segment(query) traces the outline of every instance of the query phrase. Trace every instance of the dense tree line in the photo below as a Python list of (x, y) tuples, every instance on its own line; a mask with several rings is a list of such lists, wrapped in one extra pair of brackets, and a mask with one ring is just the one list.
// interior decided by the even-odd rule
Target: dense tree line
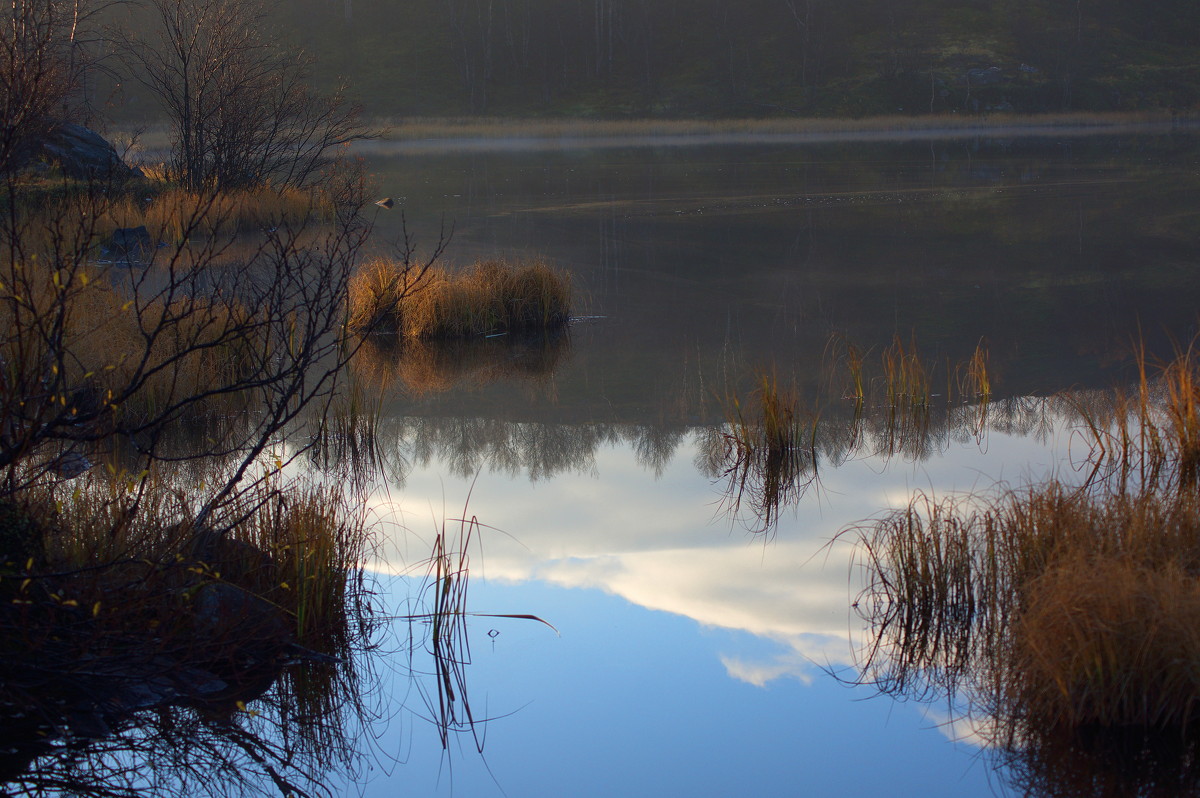
[(358, 84), (370, 109), (392, 113), (562, 113), (620, 115), (756, 115), (776, 113), (866, 114), (870, 113), (975, 111), (1011, 106), (1019, 111), (1104, 110), (1194, 106), (1200, 96), (1200, 64), (1194, 50), (1200, 43), (1200, 5), (1191, 0), (1164, 0), (1150, 4), (1121, 0), (601, 0), (356, 0), (299, 0), (293, 19), (307, 43)]

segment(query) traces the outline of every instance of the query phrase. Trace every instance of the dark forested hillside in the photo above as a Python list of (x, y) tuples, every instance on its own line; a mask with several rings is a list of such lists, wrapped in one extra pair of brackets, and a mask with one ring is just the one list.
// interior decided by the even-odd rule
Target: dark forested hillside
[(337, 73), (350, 79), (369, 112), (384, 114), (484, 114), (642, 116), (754, 116), (778, 114), (850, 115), (939, 112), (1194, 109), (1200, 102), (1200, 3), (1195, 0), (683, 0), (289, 0), (286, 17), (308, 49), (321, 57), (324, 80)]

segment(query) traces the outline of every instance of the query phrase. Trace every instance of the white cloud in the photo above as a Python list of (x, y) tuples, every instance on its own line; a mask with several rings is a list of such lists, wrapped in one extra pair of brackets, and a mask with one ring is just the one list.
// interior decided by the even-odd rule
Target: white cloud
[[(453, 518), (462, 513), (462, 502), (470, 495), (469, 512), (502, 531), (483, 529), (471, 553), (472, 577), (518, 583), (537, 579), (568, 588), (599, 589), (646, 608), (683, 615), (707, 626), (746, 632), (777, 643), (782, 651), (773, 659), (752, 662), (733, 654), (722, 660), (731, 676), (755, 685), (781, 678), (809, 679), (817, 667), (848, 665), (852, 660), (849, 636), (861, 626), (849, 607), (857, 591), (851, 539), (829, 545), (840, 529), (906, 503), (916, 490), (943, 492), (979, 486), (983, 454), (969, 445), (925, 466), (865, 459), (823, 472), (821, 492), (811, 494), (784, 518), (773, 538), (753, 537), (713, 517), (719, 491), (692, 467), (692, 452), (681, 449), (658, 481), (638, 466), (629, 448), (603, 448), (594, 455), (598, 475), (560, 474), (550, 484), (483, 474), (473, 481), (444, 477), (436, 466), (410, 474), (402, 497), (381, 493), (372, 499), (379, 516), (393, 519), (379, 568), (390, 573), (409, 572), (427, 557), (441, 507)], [(1035, 442), (992, 434), (989, 457), (995, 458), (999, 447), (1016, 448), (999, 459), (1029, 462)]]

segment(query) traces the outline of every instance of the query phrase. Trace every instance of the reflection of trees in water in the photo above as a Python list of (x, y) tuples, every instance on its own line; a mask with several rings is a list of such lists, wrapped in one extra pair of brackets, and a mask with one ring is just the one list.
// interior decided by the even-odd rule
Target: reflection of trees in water
[(333, 719), (300, 715), (281, 691), (273, 690), (254, 700), (254, 712), (200, 706), (164, 706), (131, 714), (121, 728), (103, 739), (75, 739), (61, 747), (48, 748), (31, 770), (8, 781), (7, 788), (29, 795), (132, 796), (260, 795), (303, 796), (337, 795), (340, 791), (330, 783), (339, 775), (352, 775), (360, 756), (355, 746), (356, 734)]
[[(708, 428), (699, 433), (695, 466), (706, 478), (726, 481), (725, 507), (730, 516), (740, 518), (752, 532), (769, 531), (777, 524), (781, 510), (802, 500), (810, 488), (818, 487), (822, 467), (839, 467), (851, 460), (867, 457), (922, 461), (941, 455), (954, 444), (984, 443), (989, 433), (1026, 436), (1045, 442), (1057, 426), (1108, 428), (1131, 409), (1118, 391), (1077, 391), (1048, 397), (1015, 397), (971, 404), (868, 407), (856, 403), (850, 412), (833, 408), (811, 422), (811, 436), (807, 435), (783, 456), (738, 444), (738, 435), (729, 428)], [(1122, 467), (1098, 457), (1093, 445), (1084, 442), (1074, 455), (1077, 465), (1093, 469)]]
[[(442, 462), (456, 476), (470, 476), (482, 470), (543, 481), (562, 473), (595, 473), (597, 452), (604, 446), (629, 446), (640, 466), (660, 477), (690, 433), (696, 439), (696, 470), (710, 479), (728, 478), (733, 454), (724, 428), (712, 426), (691, 427), (667, 423), (652, 424), (558, 423), (508, 420), (497, 418), (441, 416), (406, 416), (362, 421), (362, 427), (332, 435), (317, 462), (328, 470), (362, 455), (367, 467), (381, 468), (399, 484), (411, 469)], [(1056, 397), (1018, 397), (984, 404), (922, 409), (914, 412), (833, 412), (815, 421), (812, 449), (779, 485), (784, 489), (779, 498), (799, 499), (788, 483), (805, 481), (823, 466), (837, 467), (854, 458), (873, 457), (925, 460), (945, 452), (952, 444), (981, 440), (989, 432), (1047, 437), (1057, 421), (1080, 418), (1077, 401)], [(767, 476), (764, 463), (739, 476), (738, 483), (748, 490)], [(1086, 397), (1098, 409), (1107, 395), (1097, 391), (1096, 398)]]
[(565, 424), (507, 421), (502, 419), (412, 416), (383, 422), (381, 432), (395, 452), (392, 459), (406, 464), (406, 468), (442, 463), (455, 475), (465, 477), (486, 470), (514, 477), (525, 475), (532, 480), (549, 479), (561, 473), (595, 473), (596, 452), (602, 447), (625, 445), (633, 449), (638, 463), (659, 476), (670, 461), (687, 432), (685, 428), (647, 425)]
[(653, 473), (656, 479), (661, 477), (673, 458), (675, 452), (687, 433), (686, 428), (648, 425), (623, 425), (619, 429), (622, 438), (631, 443), (637, 464)]
[[(765, 450), (740, 445), (729, 428), (707, 428), (698, 436), (697, 469), (709, 479), (726, 481), (726, 508), (731, 516), (740, 517), (753, 532), (769, 531), (778, 522), (780, 511), (801, 501), (809, 489), (818, 486), (822, 467), (840, 467), (850, 460), (867, 457), (921, 461), (943, 454), (952, 444), (983, 440), (990, 431), (1046, 438), (1057, 420), (1077, 419), (1079, 415), (1076, 401), (1065, 397), (1017, 397), (998, 401), (937, 407), (919, 406), (865, 408), (857, 403), (850, 412), (835, 409), (811, 420), (811, 431), (784, 456), (771, 457)], [(1098, 396), (1091, 400), (1099, 407), (1103, 393)]]

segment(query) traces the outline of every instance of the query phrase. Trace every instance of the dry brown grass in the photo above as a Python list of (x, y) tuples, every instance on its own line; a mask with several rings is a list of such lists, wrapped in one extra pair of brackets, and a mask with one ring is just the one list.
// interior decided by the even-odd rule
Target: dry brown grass
[[(1200, 497), (1197, 493), (1198, 365), (1193, 346), (1154, 366), (1139, 354), (1137, 383), (1103, 402), (1081, 395), (1070, 402), (1091, 445), (1092, 475), (1081, 488), (1054, 481), (1037, 488), (934, 500), (919, 496), (908, 506), (858, 531), (869, 584), (856, 605), (873, 630), (862, 656), (862, 678), (886, 691), (911, 695), (957, 695), (991, 718), (991, 742), (1010, 753), (1021, 778), (1037, 780), (1077, 779), (1080, 760), (1094, 773), (1102, 754), (1123, 751), (1146, 757), (1146, 745), (1161, 752), (1163, 739), (1175, 740), (1176, 761), (1164, 764), (1177, 778), (1192, 779), (1194, 750), (1200, 738), (1200, 675)], [(1142, 782), (1148, 774), (1137, 769), (1104, 775), (1123, 785)]]
[(370, 263), (357, 275), (351, 287), (349, 327), (359, 330), (392, 330), (406, 338), (452, 339), (556, 329), (566, 325), (570, 316), (572, 296), (570, 282), (565, 274), (540, 261), (514, 264), (502, 261), (481, 261), (462, 273), (452, 273), (440, 268), (423, 269), (415, 278), (401, 263), (378, 260)]
[(1090, 461), (1094, 478), (1114, 482), (1120, 491), (1128, 488), (1159, 489), (1172, 493), (1184, 485), (1195, 486), (1200, 480), (1200, 355), (1194, 343), (1180, 350), (1169, 360), (1151, 363), (1141, 350), (1136, 356), (1138, 380), (1132, 389), (1119, 390), (1108, 407), (1099, 409), (1082, 398), (1075, 403), (1091, 447)]
[[(206, 535), (191, 522), (208, 486), (221, 483), (222, 464), (210, 460), (207, 472), (166, 475), (167, 466), (132, 475), (110, 467), (94, 469), (72, 482), (47, 481), (22, 493), (20, 504), (45, 532), (45, 562), (35, 564), (28, 574), (34, 582), (54, 583), (60, 595), (70, 597), (78, 605), (105, 611), (111, 624), (122, 625), (122, 612), (138, 619), (149, 614), (158, 619), (155, 625), (177, 624), (170, 614), (173, 602), (162, 602), (166, 593), (185, 600), (195, 580), (223, 582), (265, 599), (291, 619), (291, 632), (302, 646), (335, 655), (345, 651), (366, 608), (362, 568), (371, 536), (363, 507), (353, 503), (342, 486), (273, 480), (261, 483), (222, 509), (215, 522), (233, 521), (220, 546), (196, 543)], [(46, 570), (61, 574), (53, 581), (38, 575)]]
[(1097, 727), (1195, 733), (1200, 686), (1194, 664), (1200, 661), (1200, 502), (1192, 492), (1091, 493), (1053, 483), (1041, 488), (1006, 492), (992, 498), (964, 497), (933, 501), (924, 498), (860, 531), (869, 586), (856, 604), (875, 632), (862, 658), (864, 679), (889, 692), (923, 695), (947, 693), (963, 696), (996, 720), (994, 743), (1007, 747), (1055, 730), (1059, 736)]
[(363, 612), (364, 606), (356, 606), (363, 598), (362, 568), (369, 540), (369, 533), (364, 506), (352, 504), (341, 484), (327, 486), (300, 486), (288, 492), (287, 501), (266, 502), (237, 530), (238, 538), (267, 553), (273, 561), (273, 588), (267, 595), (294, 618), (297, 640), (306, 647), (333, 653), (345, 650), (356, 618)]
[(750, 529), (754, 532), (771, 532), (783, 508), (798, 501), (817, 480), (818, 457), (816, 449), (817, 413), (802, 407), (795, 387), (781, 385), (774, 373), (760, 372), (756, 377), (756, 385), (744, 401), (736, 396), (727, 398), (727, 430), (724, 434), (724, 464), (720, 474), (727, 480), (726, 500), (727, 511), (736, 515), (744, 505), (752, 510), (753, 520)]
[[(185, 397), (200, 396), (216, 384), (232, 384), (252, 373), (264, 349), (263, 327), (255, 324), (251, 311), (236, 301), (216, 298), (179, 298), (168, 303), (159, 298), (136, 302), (111, 284), (103, 268), (78, 270), (67, 278), (49, 268), (44, 260), (13, 266), (22, 285), (0, 289), (20, 294), (28, 317), (61, 318), (61, 339), (68, 384), (87, 389), (116, 412), (147, 416)], [(38, 363), (48, 358), (43, 337), (31, 335), (12, 335), (0, 344), (0, 356), (13, 363)], [(241, 400), (233, 394), (218, 394), (200, 405), (201, 409), (227, 409)], [(0, 323), (11, 325), (12, 305), (0, 309)]]
[(286, 224), (300, 224), (312, 218), (328, 218), (332, 213), (332, 205), (328, 198), (313, 192), (288, 187), (281, 189), (267, 188), (219, 193), (195, 194), (175, 187), (148, 192), (144, 196), (128, 195), (113, 202), (103, 211), (101, 229), (146, 227), (154, 241), (178, 242), (195, 237), (220, 237), (268, 230)]
[(1188, 729), (1195, 725), (1200, 697), (1200, 673), (1193, 665), (1200, 661), (1200, 579), (1173, 558), (1153, 565), (1114, 558), (1064, 558), (1028, 584), (1024, 605), (1012, 633), (1013, 648), (1002, 695), (1004, 713), (1050, 728), (1069, 729), (1094, 724), (1109, 726), (1136, 725)]
[(424, 276), (402, 262), (388, 258), (376, 257), (364, 262), (352, 278), (349, 287), (349, 304), (347, 325), (351, 330), (366, 331), (401, 332), (403, 303), (406, 296), (415, 291)]

